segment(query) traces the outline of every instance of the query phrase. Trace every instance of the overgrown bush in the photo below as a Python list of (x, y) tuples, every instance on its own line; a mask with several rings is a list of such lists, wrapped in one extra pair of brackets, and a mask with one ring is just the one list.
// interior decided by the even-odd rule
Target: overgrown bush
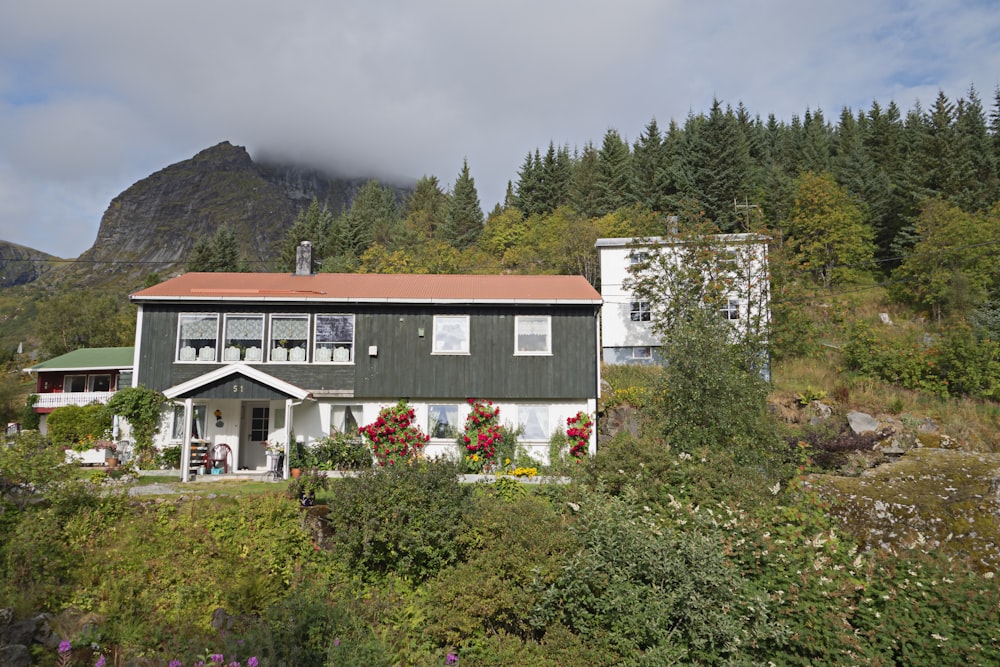
[(461, 531), (463, 515), (469, 511), (471, 487), (457, 482), (458, 465), (447, 461), (418, 461), (408, 465), (400, 465), (363, 471), (357, 477), (335, 480), (331, 487), (327, 522), (332, 535), (330, 547), (335, 557), (361, 577), (371, 577), (394, 573), (420, 582), (459, 560), (456, 540)]
[(97, 403), (85, 406), (68, 405), (57, 408), (50, 413), (46, 421), (48, 434), (54, 443), (65, 448), (77, 451), (82, 451), (92, 448), (100, 441), (109, 440), (112, 427), (112, 414), (105, 404)]
[(368, 441), (379, 466), (393, 466), (419, 454), (429, 440), (429, 435), (424, 434), (418, 425), (414, 423), (415, 413), (405, 400), (400, 400), (397, 405), (383, 408), (374, 422), (359, 428), (360, 432)]
[(118, 415), (128, 421), (134, 442), (135, 460), (140, 467), (147, 467), (155, 465), (155, 459), (153, 451), (153, 440), (159, 430), (162, 407), (166, 398), (159, 392), (143, 386), (123, 388), (113, 394), (107, 405), (111, 414)]
[(602, 649), (614, 664), (720, 663), (739, 660), (746, 647), (776, 634), (777, 626), (769, 617), (767, 598), (756, 592), (727, 562), (720, 545), (721, 535), (698, 531), (672, 532), (654, 509), (634, 503), (634, 498), (587, 493), (578, 502), (579, 512), (571, 528), (578, 545), (564, 557), (561, 570), (551, 582), (537, 582), (540, 599), (531, 616), (531, 623), (540, 630), (559, 623)]
[(336, 432), (319, 440), (312, 446), (312, 454), (315, 460), (315, 465), (321, 470), (355, 470), (370, 467), (372, 463), (371, 452), (359, 435), (355, 435)]

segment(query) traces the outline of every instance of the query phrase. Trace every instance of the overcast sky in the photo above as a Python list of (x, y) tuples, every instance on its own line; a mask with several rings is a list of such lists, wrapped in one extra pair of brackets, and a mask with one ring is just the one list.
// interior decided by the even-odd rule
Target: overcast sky
[(155, 3), (129, 0), (7, 0), (0, 9), (0, 239), (73, 258), (93, 244), (102, 215), (113, 197), (141, 178), (224, 140), (246, 147), (252, 156), (274, 155), (333, 168), (343, 175), (409, 179), (432, 173), (450, 187), (467, 157), (485, 212), (499, 200), (529, 151), (554, 143), (577, 148), (614, 128), (633, 142), (653, 116), (661, 126), (709, 110), (714, 97), (734, 106), (741, 100), (753, 114), (783, 120), (820, 108), (833, 121), (844, 105), (856, 110), (895, 100), (905, 112), (918, 100), (927, 109), (941, 89), (953, 100), (974, 85), (989, 112), (1000, 80), (1000, 5), (994, 0), (841, 0), (837, 2), (687, 0), (507, 0), (488, 3), (469, 0), (346, 2), (334, 0), (173, 0)]

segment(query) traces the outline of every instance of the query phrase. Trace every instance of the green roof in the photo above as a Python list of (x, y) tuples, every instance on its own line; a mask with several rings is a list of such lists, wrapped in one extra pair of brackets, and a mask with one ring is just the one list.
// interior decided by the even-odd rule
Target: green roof
[(134, 347), (104, 347), (100, 348), (82, 348), (53, 358), (24, 370), (31, 371), (73, 370), (82, 369), (124, 369), (133, 367), (134, 353)]

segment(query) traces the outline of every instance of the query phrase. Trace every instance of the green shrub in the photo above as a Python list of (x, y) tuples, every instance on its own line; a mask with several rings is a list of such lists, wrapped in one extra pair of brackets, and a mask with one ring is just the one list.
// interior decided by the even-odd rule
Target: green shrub
[(558, 623), (617, 657), (618, 664), (714, 663), (739, 660), (745, 647), (775, 635), (777, 628), (768, 616), (768, 604), (728, 563), (720, 546), (722, 534), (703, 531), (675, 532), (649, 507), (636, 504), (629, 495), (617, 498), (587, 492), (576, 505), (580, 509), (571, 528), (578, 545), (564, 556), (559, 573), (552, 581), (538, 581), (535, 588), (540, 598), (530, 618), (532, 625), (541, 630)]
[(360, 576), (368, 577), (394, 573), (421, 582), (446, 566), (458, 561), (456, 538), (461, 529), (462, 517), (469, 509), (470, 486), (457, 482), (458, 464), (447, 461), (413, 461), (412, 463), (362, 471), (358, 477), (335, 480), (329, 494), (328, 528), (332, 533), (330, 547), (335, 557)]
[(322, 470), (356, 470), (372, 466), (371, 452), (359, 435), (341, 433), (337, 432), (318, 440), (312, 447), (312, 453), (315, 459), (315, 466)]
[(159, 463), (169, 469), (179, 469), (181, 462), (181, 445), (175, 445), (173, 446), (168, 446), (162, 449), (159, 454)]
[(53, 410), (49, 415), (46, 423), (49, 436), (54, 443), (65, 448), (81, 451), (94, 447), (98, 441), (110, 439), (112, 426), (112, 414), (104, 404), (92, 404), (87, 406), (67, 405)]

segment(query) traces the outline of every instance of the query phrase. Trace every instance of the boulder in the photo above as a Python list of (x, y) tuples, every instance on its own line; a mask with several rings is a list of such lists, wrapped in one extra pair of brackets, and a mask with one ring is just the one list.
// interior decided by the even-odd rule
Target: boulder
[(29, 667), (32, 663), (31, 654), (27, 646), (18, 644), (11, 644), (13, 645), (0, 646), (0, 665), (7, 667)]
[(846, 414), (851, 430), (858, 435), (865, 433), (874, 432), (879, 428), (879, 421), (869, 414), (855, 411), (851, 411)]

